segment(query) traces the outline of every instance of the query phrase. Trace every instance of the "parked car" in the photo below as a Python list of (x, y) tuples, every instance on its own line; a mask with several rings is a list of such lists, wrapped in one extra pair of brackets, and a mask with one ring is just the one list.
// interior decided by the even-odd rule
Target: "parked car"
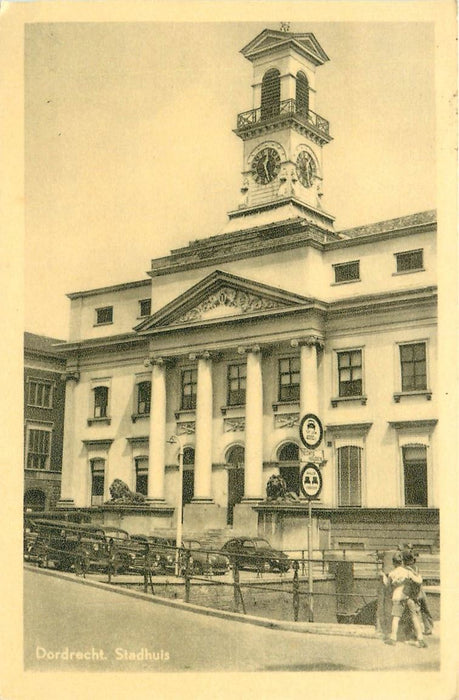
[(198, 540), (183, 539), (183, 547), (191, 551), (192, 562), (191, 565), (191, 572), (196, 575), (207, 574), (223, 575), (228, 571), (229, 565), (228, 557), (211, 550), (207, 551)]
[(52, 562), (57, 569), (71, 571), (107, 570), (110, 563), (113, 573), (121, 573), (133, 567), (145, 550), (142, 546), (131, 541), (128, 533), (120, 528), (106, 526), (71, 523), (64, 521), (39, 519), (33, 521), (36, 537), (29, 551), (29, 558), (34, 559), (42, 566)]
[(163, 574), (170, 570), (174, 570), (175, 562), (175, 542), (171, 539), (151, 535), (135, 534), (130, 536), (132, 540), (139, 543), (144, 546), (148, 544), (149, 550), (149, 566), (152, 574)]
[(239, 569), (243, 569), (261, 571), (271, 571), (286, 572), (290, 568), (291, 562), (286, 554), (279, 550), (274, 549), (266, 539), (258, 538), (239, 537), (230, 540), (224, 544), (221, 551), (228, 556), (235, 559)]

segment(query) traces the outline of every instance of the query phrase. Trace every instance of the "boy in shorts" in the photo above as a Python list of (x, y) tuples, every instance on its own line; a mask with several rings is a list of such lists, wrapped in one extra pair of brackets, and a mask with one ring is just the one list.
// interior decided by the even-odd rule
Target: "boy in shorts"
[(410, 568), (411, 559), (397, 552), (393, 557), (394, 568), (388, 575), (384, 575), (384, 581), (385, 585), (390, 586), (392, 591), (392, 616), (391, 635), (384, 643), (395, 646), (397, 640), (397, 636), (400, 619), (407, 608), (416, 634), (417, 646), (421, 648), (427, 647), (423, 637), (423, 633), (419, 613), (419, 606), (414, 599), (410, 597), (411, 587), (415, 584), (419, 587), (422, 583), (422, 577)]

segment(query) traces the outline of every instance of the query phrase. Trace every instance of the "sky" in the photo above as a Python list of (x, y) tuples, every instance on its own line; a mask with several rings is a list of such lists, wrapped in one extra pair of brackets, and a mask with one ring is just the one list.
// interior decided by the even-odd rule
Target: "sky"
[[(264, 28), (280, 29), (278, 23), (235, 22), (187, 23), (154, 22), (134, 23), (31, 23), (25, 27), (25, 140), (25, 330), (66, 340), (68, 332), (68, 293), (147, 278), (150, 261), (194, 240), (217, 234), (227, 222), (227, 213), (237, 207), (240, 199), (243, 142), (233, 133), (238, 113), (252, 108), (252, 66), (239, 51)], [(435, 208), (435, 112), (434, 33), (432, 23), (296, 23), (290, 25), (292, 32), (313, 32), (331, 60), (316, 70), (316, 111), (328, 120), (333, 141), (324, 147), (323, 207), (336, 217), (336, 230)]]

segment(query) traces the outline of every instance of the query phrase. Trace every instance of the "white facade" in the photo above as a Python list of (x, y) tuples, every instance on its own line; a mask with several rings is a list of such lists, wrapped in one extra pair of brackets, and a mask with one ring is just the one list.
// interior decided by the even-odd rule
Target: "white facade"
[[(265, 499), (267, 479), (280, 471), (293, 491), (297, 485), (300, 464), (312, 459), (320, 463), (324, 486), (317, 506), (325, 509), (434, 509), (438, 507), (436, 309), (435, 212), (426, 212), (341, 232), (333, 232), (332, 218), (293, 182), (291, 192), (275, 190), (282, 172), (266, 174), (266, 198), (256, 195), (264, 183), (251, 184), (246, 204), (232, 214), (224, 234), (196, 242), (152, 263), (149, 280), (71, 294), (71, 333), (66, 349), (70, 378), (67, 393), (62, 502), (83, 508), (109, 500), (109, 486), (115, 478), (124, 480), (132, 490), (143, 489), (152, 511), (177, 504), (178, 484), (178, 445), (168, 442), (172, 434), (178, 437), (185, 453), (185, 524), (197, 528), (254, 527), (258, 504)], [(298, 143), (309, 138), (312, 150), (320, 153), (327, 140), (301, 124), (283, 122), (277, 127), (284, 144), (281, 158), (294, 174)], [(297, 425), (305, 413), (317, 414), (325, 427), (324, 441), (314, 456), (303, 451)], [(272, 121), (266, 131), (262, 120), (244, 131), (244, 169), (251, 158), (246, 155), (277, 143)], [(273, 66), (279, 32), (268, 32), (273, 40), (271, 54), (253, 58), (256, 108), (265, 65)], [(305, 68), (312, 82), (314, 68), (291, 44), (280, 47), (281, 66)], [(289, 82), (288, 99), (295, 99)]]

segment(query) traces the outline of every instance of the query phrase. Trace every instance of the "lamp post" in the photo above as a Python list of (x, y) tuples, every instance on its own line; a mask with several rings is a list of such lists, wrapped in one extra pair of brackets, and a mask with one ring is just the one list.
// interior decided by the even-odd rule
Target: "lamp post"
[(179, 466), (179, 472), (177, 502), (176, 542), (175, 574), (178, 578), (180, 571), (180, 549), (182, 545), (182, 524), (183, 502), (182, 494), (183, 490), (183, 445), (179, 438), (174, 433), (168, 441), (171, 444), (178, 444), (179, 450), (178, 454)]

